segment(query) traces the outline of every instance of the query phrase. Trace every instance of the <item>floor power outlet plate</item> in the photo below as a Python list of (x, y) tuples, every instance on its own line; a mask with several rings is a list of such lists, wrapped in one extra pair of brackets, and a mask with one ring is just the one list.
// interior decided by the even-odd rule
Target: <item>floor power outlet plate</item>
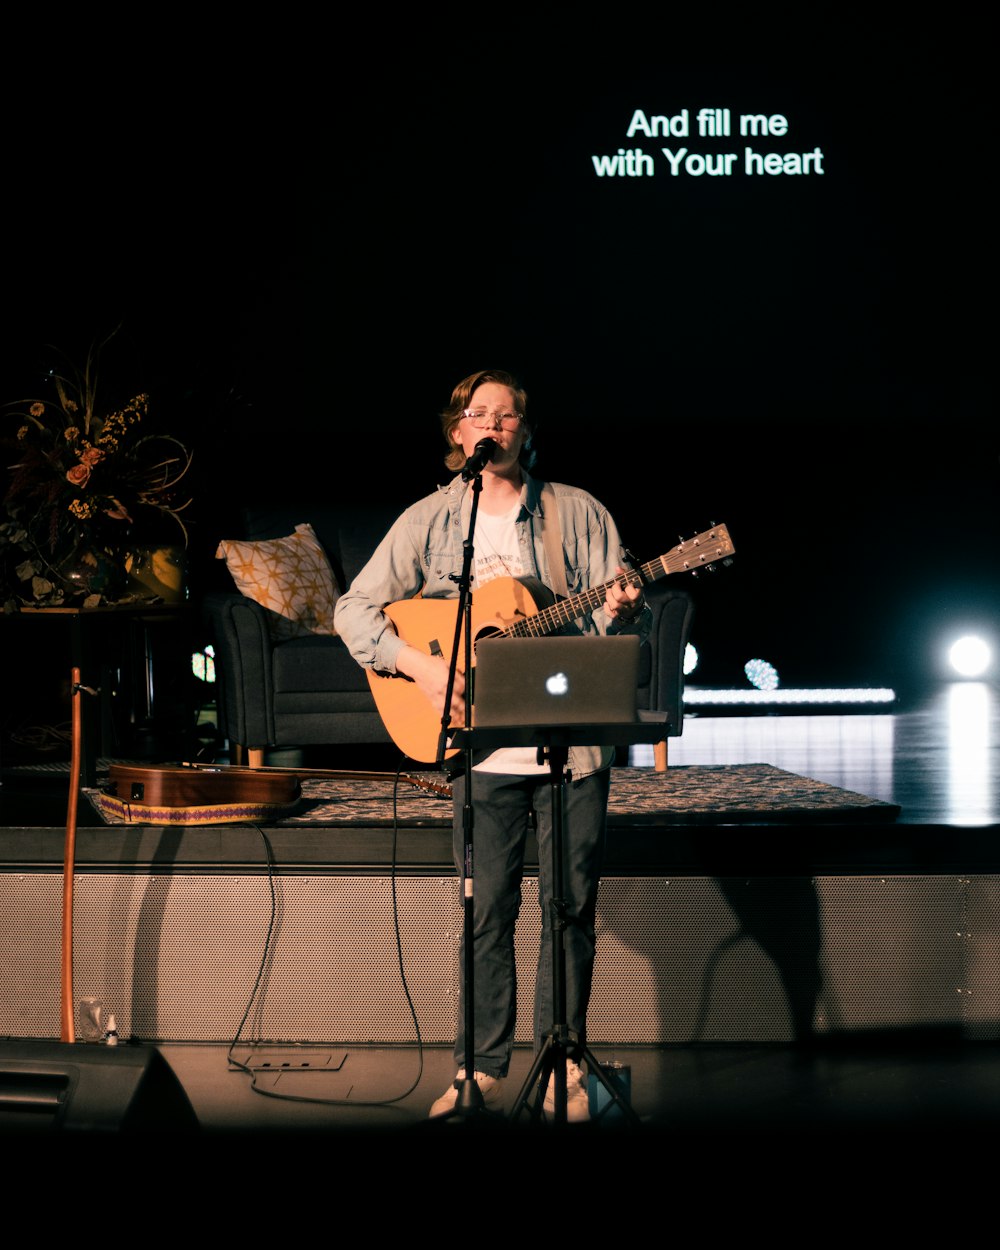
[(343, 1066), (348, 1052), (323, 1049), (312, 1051), (301, 1049), (276, 1049), (272, 1051), (257, 1051), (243, 1061), (246, 1067), (254, 1071), (265, 1071), (280, 1072), (314, 1070), (323, 1071), (337, 1071)]

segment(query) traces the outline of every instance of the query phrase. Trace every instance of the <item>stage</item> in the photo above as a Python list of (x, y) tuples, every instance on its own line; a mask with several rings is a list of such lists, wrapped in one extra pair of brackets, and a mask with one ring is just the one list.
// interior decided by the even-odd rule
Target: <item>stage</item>
[[(632, 1103), (646, 1127), (664, 1134), (881, 1132), (911, 1139), (946, 1128), (961, 1136), (1000, 1125), (996, 1048), (1000, 1037), (997, 761), (1000, 721), (992, 687), (966, 684), (937, 689), (917, 706), (870, 715), (690, 716), (659, 778), (637, 749), (613, 786), (589, 1041), (602, 1061), (617, 1060), (632, 1068)], [(364, 789), (338, 801), (323, 794), (272, 823), (179, 828), (106, 823), (91, 802), (81, 800), (77, 847), (76, 997), (94, 993), (113, 1004), (123, 1038), (156, 1050), (176, 1072), (203, 1128), (213, 1131), (336, 1132), (417, 1127), (450, 1075), (459, 912), (450, 857), (450, 803), (412, 784), (393, 812), (391, 781), (385, 798)], [(65, 774), (10, 769), (2, 776), (4, 961), (12, 976), (0, 991), (1, 1033), (27, 1041), (58, 1036), (58, 914), (66, 796)], [(769, 817), (752, 784), (742, 809), (700, 810), (690, 795), (681, 809), (641, 810), (636, 793), (675, 794), (689, 781), (723, 776), (785, 793)], [(530, 871), (517, 936), (523, 1019), (528, 1017), (539, 928)], [(508, 1106), (531, 1061), (524, 1028), (520, 1028)], [(239, 1030), (235, 1054), (255, 1075), (228, 1067), (227, 1052)]]

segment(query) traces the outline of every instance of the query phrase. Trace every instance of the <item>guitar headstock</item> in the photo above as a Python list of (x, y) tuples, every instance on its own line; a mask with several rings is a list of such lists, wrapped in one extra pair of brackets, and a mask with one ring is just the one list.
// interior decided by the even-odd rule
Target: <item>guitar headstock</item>
[(727, 562), (735, 553), (735, 548), (726, 526), (723, 524), (714, 526), (690, 539), (681, 542), (660, 558), (665, 573), (688, 572), (696, 573), (702, 568), (713, 566), (718, 562)]
[(436, 782), (433, 778), (423, 775), (400, 773), (400, 779), (418, 788), (442, 797), (451, 798), (453, 794), (453, 786), (447, 782)]

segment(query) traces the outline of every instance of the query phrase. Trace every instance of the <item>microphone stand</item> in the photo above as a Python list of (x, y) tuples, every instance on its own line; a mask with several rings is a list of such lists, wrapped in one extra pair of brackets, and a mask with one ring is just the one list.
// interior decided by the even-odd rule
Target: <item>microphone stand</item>
[[(462, 750), (465, 781), (463, 814), (464, 1041), (465, 1045), (464, 1078), (454, 1081), (458, 1094), (454, 1108), (434, 1120), (445, 1121), (456, 1116), (468, 1120), (487, 1115), (481, 1089), (475, 1079), (474, 938), (474, 895), (472, 773), (473, 749), (471, 743)], [(473, 466), (468, 463), (462, 476), (472, 480), (472, 502), (468, 533), (463, 545), (463, 562), (461, 575), (450, 575), (459, 585), (459, 602), (437, 753), (438, 766), (443, 762), (450, 720), (450, 710), (461, 640), (464, 634), (465, 674), (465, 727), (471, 730), (473, 693), (472, 636), (472, 596), (471, 589), (474, 548), (473, 542), (482, 483), (481, 474), (483, 465)]]

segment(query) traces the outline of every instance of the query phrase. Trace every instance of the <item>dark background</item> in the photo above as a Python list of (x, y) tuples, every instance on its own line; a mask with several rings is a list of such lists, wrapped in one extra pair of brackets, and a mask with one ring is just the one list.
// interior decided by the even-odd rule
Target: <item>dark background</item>
[[(486, 366), (518, 373), (540, 428), (538, 474), (587, 487), (611, 508), (629, 548), (646, 560), (718, 520), (727, 523), (738, 552), (732, 567), (693, 583), (701, 682), (739, 686), (745, 659), (759, 655), (777, 666), (784, 685), (919, 685), (936, 667), (942, 627), (992, 629), (1000, 599), (996, 568), (998, 451), (988, 366), (993, 346), (992, 112), (982, 31), (949, 29), (882, 36), (837, 27), (726, 39), (711, 29), (697, 40), (637, 23), (567, 37), (498, 25), (486, 37), (388, 26), (329, 39), (310, 29), (147, 36), (138, 55), (68, 79), (47, 67), (6, 100), (2, 395), (11, 402), (40, 392), (53, 347), (73, 359), (119, 324), (101, 364), (106, 400), (150, 390), (155, 420), (195, 448), (191, 573), (194, 594), (218, 578), (214, 546), (236, 528), (239, 505), (261, 497), (327, 501), (383, 498), (402, 507), (447, 477), (436, 419), (457, 379)], [(744, 177), (670, 177), (660, 146), (743, 153), (744, 140), (625, 138), (632, 111), (671, 115), (705, 106), (788, 117), (786, 137), (746, 141), (758, 151), (824, 151), (824, 175)], [(655, 155), (654, 178), (598, 179), (590, 157), (635, 145)]]

